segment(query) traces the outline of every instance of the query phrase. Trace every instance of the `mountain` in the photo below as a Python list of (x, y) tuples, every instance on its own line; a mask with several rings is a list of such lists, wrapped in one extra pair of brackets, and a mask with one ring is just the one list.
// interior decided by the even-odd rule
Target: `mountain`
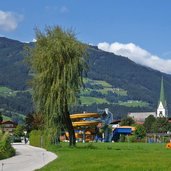
[[(78, 106), (72, 110), (73, 112), (84, 111), (82, 110), (95, 111), (99, 108), (103, 108), (108, 107), (115, 115), (127, 114), (127, 112), (138, 111), (155, 111), (158, 104), (161, 78), (163, 76), (165, 92), (169, 111), (171, 111), (171, 75), (165, 74), (147, 67), (139, 65), (125, 57), (120, 56), (100, 50), (94, 46), (90, 46), (88, 49), (89, 57), (88, 62), (89, 66), (88, 77), (85, 81), (86, 90), (81, 92), (80, 99), (83, 105)], [(33, 111), (33, 106), (30, 92), (28, 84), (28, 80), (32, 77), (29, 74), (29, 70), (24, 60), (23, 49), (26, 44), (19, 41), (9, 39), (2, 37), (0, 40), (0, 109), (8, 115), (12, 115), (14, 113), (19, 113), (26, 114)], [(32, 46), (34, 44), (27, 44), (28, 45)]]

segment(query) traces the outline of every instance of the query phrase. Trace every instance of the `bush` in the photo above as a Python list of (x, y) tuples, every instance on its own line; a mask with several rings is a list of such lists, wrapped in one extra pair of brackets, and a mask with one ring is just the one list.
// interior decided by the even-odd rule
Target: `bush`
[(132, 142), (136, 142), (136, 136), (135, 135), (131, 135), (130, 137), (129, 135), (129, 141)]
[(8, 133), (2, 134), (2, 131), (0, 134), (0, 160), (3, 159), (8, 158), (14, 155), (15, 155), (15, 151), (13, 147), (11, 145), (11, 139), (9, 134)]
[(31, 131), (29, 138), (30, 136), (29, 140), (30, 138), (30, 145), (36, 146), (37, 147), (41, 147), (41, 138), (42, 132), (39, 130), (35, 130)]
[(51, 145), (52, 140), (52, 136), (48, 131), (44, 132), (46, 131), (34, 130), (32, 131), (31, 132), (29, 136), (30, 144), (30, 145), (38, 147), (42, 147), (46, 148), (50, 143)]

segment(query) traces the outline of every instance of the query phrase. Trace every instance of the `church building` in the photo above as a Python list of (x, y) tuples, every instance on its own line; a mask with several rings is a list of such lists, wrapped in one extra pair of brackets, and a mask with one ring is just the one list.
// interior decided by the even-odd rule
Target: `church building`
[(168, 114), (167, 105), (164, 92), (164, 87), (163, 78), (162, 76), (161, 82), (160, 95), (157, 111), (155, 112), (134, 112), (128, 113), (128, 116), (133, 118), (136, 121), (134, 122), (141, 123), (143, 124), (143, 123), (148, 116), (153, 115), (155, 117), (168, 117)]
[(164, 92), (163, 78), (162, 76), (161, 85), (160, 95), (159, 104), (157, 110), (157, 114), (156, 112), (157, 116), (158, 117), (168, 117), (168, 114), (167, 105)]

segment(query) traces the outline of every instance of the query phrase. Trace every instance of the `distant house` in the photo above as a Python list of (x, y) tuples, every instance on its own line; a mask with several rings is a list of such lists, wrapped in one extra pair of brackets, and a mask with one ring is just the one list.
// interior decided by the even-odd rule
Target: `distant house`
[(8, 121), (4, 121), (0, 123), (0, 125), (2, 129), (2, 131), (6, 132), (13, 133), (13, 132), (17, 125), (16, 123), (9, 120)]
[(141, 123), (142, 121), (142, 123), (146, 120), (144, 119), (151, 115), (154, 115), (152, 116), (156, 117), (156, 112), (131, 112), (133, 113), (128, 113), (128, 116), (133, 118), (136, 123)]

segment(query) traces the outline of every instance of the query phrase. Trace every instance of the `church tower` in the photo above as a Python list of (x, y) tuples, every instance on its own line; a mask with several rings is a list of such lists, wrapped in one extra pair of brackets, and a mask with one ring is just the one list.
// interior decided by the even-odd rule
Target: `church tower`
[(164, 91), (163, 77), (162, 76), (161, 83), (160, 95), (159, 104), (157, 110), (157, 117), (168, 117), (168, 113), (166, 101)]

